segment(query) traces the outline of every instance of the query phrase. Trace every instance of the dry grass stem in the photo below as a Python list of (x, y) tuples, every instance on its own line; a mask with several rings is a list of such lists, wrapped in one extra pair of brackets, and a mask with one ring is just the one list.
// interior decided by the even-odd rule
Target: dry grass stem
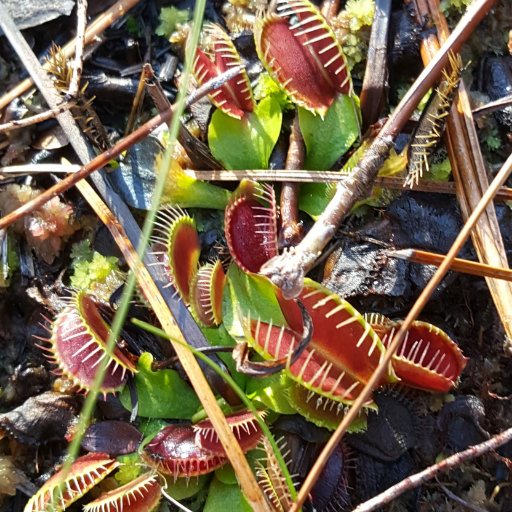
[[(507, 281), (512, 281), (512, 270), (492, 266), (463, 259), (455, 258), (450, 266), (450, 270), (466, 273), (483, 277), (490, 277), (496, 279), (501, 279)], [(425, 251), (413, 249), (402, 249), (404, 250), (387, 251), (387, 256), (427, 265), (440, 266), (445, 259), (445, 255), (432, 253)]]

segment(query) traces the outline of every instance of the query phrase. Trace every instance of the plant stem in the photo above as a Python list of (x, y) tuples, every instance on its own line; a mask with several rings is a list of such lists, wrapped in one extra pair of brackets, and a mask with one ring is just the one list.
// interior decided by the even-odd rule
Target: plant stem
[[(279, 236), (279, 245), (280, 249), (297, 245), (300, 241), (302, 237), (302, 226), (299, 222), (298, 217), (299, 210), (298, 205), (299, 200), (300, 184), (296, 182), (284, 182), (281, 189), (280, 208), (282, 227)], [(303, 168), (306, 154), (306, 149), (300, 128), (298, 112), (296, 112), (290, 136), (288, 153), (285, 166), (287, 170), (299, 170)]]

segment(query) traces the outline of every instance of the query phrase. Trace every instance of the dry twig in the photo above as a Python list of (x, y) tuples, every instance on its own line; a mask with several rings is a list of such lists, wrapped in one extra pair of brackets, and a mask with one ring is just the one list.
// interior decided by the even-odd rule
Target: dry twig
[[(467, 260), (455, 258), (450, 266), (450, 270), (466, 273), (483, 277), (490, 277), (496, 279), (500, 279), (508, 281), (512, 281), (512, 270), (508, 269), (495, 267), (488, 265)], [(432, 253), (425, 251), (413, 249), (402, 249), (404, 250), (386, 251), (386, 256), (427, 265), (439, 266), (445, 259), (444, 255)]]
[(77, 0), (77, 31), (76, 36), (75, 57), (72, 76), (68, 93), (71, 98), (77, 97), (80, 89), (80, 82), (82, 74), (85, 43), (85, 35), (87, 23), (87, 0)]
[(299, 245), (272, 259), (262, 267), (261, 273), (282, 289), (285, 298), (293, 298), (299, 295), (303, 287), (304, 277), (314, 264), (316, 259), (331, 239), (341, 222), (357, 201), (367, 196), (372, 189), (377, 174), (393, 145), (394, 140), (407, 121), (422, 97), (433, 84), (441, 72), (448, 64), (448, 55), (450, 51), (458, 52), (465, 41), (496, 0), (481, 0), (472, 4), (447, 42), (421, 74), (397, 107), (381, 131), (347, 180), (338, 184), (335, 195), (318, 220)]
[[(220, 171), (186, 170), (184, 172), (191, 177), (197, 180), (216, 181), (239, 181), (243, 179), (248, 179), (264, 181), (308, 183), (335, 183), (343, 181), (347, 179), (347, 175), (339, 172), (329, 171), (306, 171), (300, 170), (296, 171), (284, 170), (252, 170), (230, 171), (224, 170)], [(455, 184), (451, 182), (423, 180), (413, 190), (432, 193), (452, 194), (456, 194)], [(404, 191), (405, 178), (393, 176), (378, 176), (375, 180), (374, 186), (389, 189), (399, 190)], [(496, 200), (505, 201), (512, 200), (512, 188), (506, 187), (501, 187), (495, 198)]]
[(366, 67), (362, 89), (360, 97), (360, 104), (363, 123), (362, 128), (364, 132), (372, 125), (378, 121), (381, 113), (386, 101), (386, 89), (388, 69), (387, 64), (387, 47), (391, 8), (391, 0), (376, 0)]
[(445, 486), (442, 485), (440, 486), (444, 493), (451, 499), (464, 507), (475, 512), (487, 512), (486, 510), (467, 502), (456, 495), (452, 492)]
[(70, 109), (76, 104), (76, 100), (71, 99), (63, 101), (56, 107), (27, 118), (19, 120), (11, 120), (10, 122), (0, 125), (0, 133), (8, 132), (12, 130), (21, 128), (35, 124), (54, 117)]
[[(302, 226), (299, 222), (298, 217), (299, 210), (298, 205), (299, 200), (300, 184), (296, 182), (284, 182), (281, 189), (280, 206), (280, 210), (282, 226), (279, 237), (279, 247), (283, 248), (297, 245), (300, 241), (302, 237)], [(298, 112), (296, 112), (291, 131), (289, 142), (289, 147), (285, 166), (287, 170), (301, 170), (304, 164), (306, 153), (305, 145), (300, 128)]]
[(466, 450), (455, 454), (430, 467), (425, 470), (407, 478), (375, 497), (361, 504), (352, 511), (355, 512), (370, 512), (379, 508), (388, 503), (400, 495), (409, 490), (419, 486), (425, 482), (435, 477), (439, 472), (448, 470), (474, 458), (494, 450), (512, 440), (512, 428), (511, 428), (478, 445), (472, 446)]
[[(478, 136), (472, 116), (470, 104), (464, 82), (461, 78), (459, 90), (448, 118), (445, 138), (455, 183), (457, 197), (463, 219), (467, 219), (489, 185), (484, 161), (480, 148)], [(494, 207), (492, 202), (479, 220), (472, 234), (472, 241), (480, 261), (493, 267), (508, 268), (507, 257)], [(449, 37), (449, 31), (446, 19), (440, 9), (439, 0), (416, 0), (421, 19), (431, 16), (437, 28), (437, 34), (430, 34), (422, 44), (422, 57), (425, 64), (429, 63), (440, 47)], [(507, 281), (485, 278), (508, 339), (512, 339), (512, 319), (510, 315), (512, 308), (512, 286)]]

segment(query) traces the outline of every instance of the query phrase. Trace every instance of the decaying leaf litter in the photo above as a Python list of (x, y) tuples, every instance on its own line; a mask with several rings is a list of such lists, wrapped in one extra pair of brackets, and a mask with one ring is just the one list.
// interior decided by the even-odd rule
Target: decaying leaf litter
[[(494, 2), (478, 1), (461, 20), (466, 2), (415, 1), (405, 6), (385, 1), (349, 0), (342, 6), (329, 2), (317, 8), (306, 1), (244, 4), (206, 5), (204, 31), (201, 5), (158, 6), (124, 0), (85, 26), (85, 8), (93, 18), (97, 7), (80, 1), (75, 13), (86, 42), (98, 36), (82, 64), (80, 43), (75, 66), (47, 50), (75, 34), (73, 15), (24, 32), (31, 47), (54, 66), (49, 80), (12, 24), (3, 15), (2, 62), (5, 88), (2, 141), (2, 244), (3, 310), (5, 358), (2, 379), (2, 505), (7, 510), (80, 509), (95, 510), (176, 508), (214, 510), (229, 503), (238, 508), (296, 510), (302, 506), (330, 510), (371, 510), (389, 501), (410, 510), (508, 510), (508, 444), (491, 451), (510, 439), (508, 303), (505, 265), (509, 243), (509, 207), (496, 201), (471, 237), (459, 255), (458, 268), (470, 274), (450, 272), (441, 283), (434, 267), (413, 263), (419, 250), (446, 255), (468, 218), (501, 166), (495, 192), (510, 173), (507, 108), (471, 122), (471, 111), (510, 94), (509, 38), (511, 7), (499, 1), (478, 27), (478, 22)], [(177, 92), (186, 93), (189, 71), (200, 85), (213, 78), (220, 89), (205, 89), (217, 110), (205, 99), (192, 103), (179, 123), (179, 101), (169, 134), (153, 135), (160, 118), (143, 125), (157, 110), (168, 123)], [(446, 44), (460, 53), (463, 86), (459, 87), (460, 69), (446, 68), (444, 79), (460, 92), (449, 116), (441, 69), (459, 58), (434, 43), (447, 40), (449, 25), (455, 32)], [(418, 191), (397, 190), (397, 183), (408, 182), (406, 163), (425, 146)], [(16, 99), (23, 63), (40, 88)], [(426, 480), (409, 476), (424, 469), (430, 480), (451, 453), (454, 469), (417, 489)], [(208, 380), (203, 378), (186, 342), (212, 357), (196, 353)], [(336, 189), (326, 170), (340, 170), (346, 177)], [(63, 174), (79, 161), (86, 169), (61, 181)], [(434, 59), (416, 85), (408, 89), (421, 70), (420, 48), (425, 64)], [(467, 128), (458, 127), (452, 110), (465, 112)], [(448, 261), (421, 253), (424, 262), (447, 266)], [(382, 166), (371, 199), (363, 196)], [(441, 140), (445, 117), (449, 120), (446, 148)], [(470, 231), (465, 227), (455, 243), (461, 248)], [(285, 249), (284, 268), (271, 259)], [(93, 186), (77, 179), (108, 165), (91, 176)], [(55, 377), (55, 365), (42, 359), (44, 351), (63, 373)], [(94, 159), (96, 153), (120, 141), (109, 153)], [(328, 226), (348, 215), (337, 232)], [(94, 377), (98, 368), (106, 370), (105, 382)], [(155, 73), (143, 72), (143, 62), (151, 62)], [(350, 418), (351, 432), (338, 442)], [(456, 189), (457, 199), (437, 192), (451, 190)], [(385, 118), (410, 89), (387, 123)], [(362, 138), (360, 131), (381, 118)], [(388, 345), (401, 343), (394, 357)], [(299, 294), (298, 307), (286, 297)], [(56, 475), (67, 450), (71, 456)], [(390, 487), (388, 494), (363, 503)], [(173, 204), (157, 213), (159, 203)], [(452, 147), (464, 156), (455, 161)], [(23, 203), (25, 218), (15, 213)], [(274, 286), (256, 272), (271, 276)], [(478, 258), (483, 265), (464, 263)]]

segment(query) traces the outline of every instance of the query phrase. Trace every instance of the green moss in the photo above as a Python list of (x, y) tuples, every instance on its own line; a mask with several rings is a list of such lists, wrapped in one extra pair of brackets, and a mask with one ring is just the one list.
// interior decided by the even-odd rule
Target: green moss
[(460, 13), (464, 11), (468, 5), (469, 6), (473, 1), (474, 0), (442, 0), (440, 6), (440, 10), (444, 12), (449, 10), (453, 8), (458, 10)]
[(78, 289), (89, 289), (92, 283), (97, 282), (104, 282), (112, 272), (118, 271), (118, 267), (117, 265), (118, 259), (115, 257), (106, 257), (98, 253), (93, 251), (92, 260), (85, 259), (81, 256), (79, 257), (79, 261), (73, 264), (74, 270), (75, 268), (74, 274), (70, 279), (72, 286)]
[(158, 35), (170, 38), (173, 33), (176, 29), (178, 24), (185, 24), (189, 19), (191, 13), (187, 10), (179, 10), (173, 6), (168, 8), (162, 8), (160, 15), (160, 23), (155, 32)]
[(126, 27), (128, 31), (129, 34), (135, 37), (141, 37), (141, 31), (140, 26), (137, 20), (137, 19), (132, 16), (129, 16), (126, 21)]
[(272, 97), (277, 100), (282, 110), (289, 110), (294, 109), (294, 105), (288, 96), (270, 76), (266, 71), (260, 75), (259, 80), (254, 90), (254, 97), (258, 102), (267, 97)]
[(94, 250), (90, 246), (90, 239), (85, 239), (81, 241), (73, 244), (71, 249), (72, 267), (75, 268), (78, 263), (84, 262), (88, 262), (92, 261), (94, 254)]
[(345, 10), (350, 19), (349, 26), (351, 31), (355, 32), (359, 30), (364, 26), (372, 26), (373, 21), (375, 6), (374, 0), (348, 0), (345, 7)]
[(435, 163), (430, 166), (430, 171), (424, 174), (424, 178), (428, 180), (443, 181), (448, 181), (451, 174), (452, 170), (449, 158), (447, 158), (439, 163)]
[(143, 468), (141, 464), (141, 459), (138, 453), (131, 453), (133, 454), (124, 455), (117, 457), (117, 461), (122, 464), (119, 468), (115, 475), (115, 477), (120, 486), (124, 485), (132, 481), (137, 478), (140, 474)]

